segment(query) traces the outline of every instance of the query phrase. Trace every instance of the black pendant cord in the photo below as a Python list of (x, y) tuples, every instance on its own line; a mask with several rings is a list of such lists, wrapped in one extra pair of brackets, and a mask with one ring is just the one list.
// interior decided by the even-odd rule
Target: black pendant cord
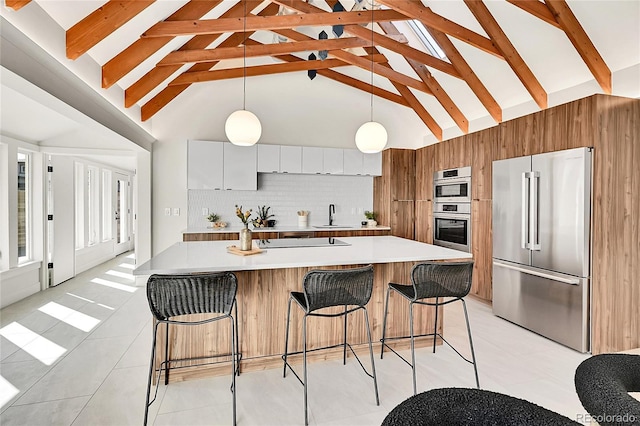
[(371, 58), (371, 97), (370, 102), (371, 120), (369, 121), (373, 122), (373, 105), (374, 87), (373, 89), (374, 81), (374, 64), (373, 55), (375, 51), (374, 44), (374, 12), (373, 1), (371, 4), (371, 48), (370, 52)]

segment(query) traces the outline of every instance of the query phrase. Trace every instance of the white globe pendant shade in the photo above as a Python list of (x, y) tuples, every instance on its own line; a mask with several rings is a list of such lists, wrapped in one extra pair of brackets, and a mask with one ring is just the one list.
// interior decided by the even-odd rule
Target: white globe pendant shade
[(356, 146), (362, 153), (376, 153), (382, 151), (386, 145), (388, 137), (387, 132), (383, 125), (374, 121), (363, 123), (357, 131), (355, 137)]
[(228, 117), (225, 124), (225, 132), (227, 137), (232, 144), (240, 146), (250, 146), (256, 144), (260, 138), (262, 129), (261, 124), (256, 115), (249, 111), (245, 110), (237, 110)]

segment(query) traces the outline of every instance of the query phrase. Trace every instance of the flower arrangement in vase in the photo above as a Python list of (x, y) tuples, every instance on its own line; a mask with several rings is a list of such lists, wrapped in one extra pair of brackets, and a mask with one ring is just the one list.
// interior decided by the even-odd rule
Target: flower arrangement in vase
[(251, 250), (252, 246), (252, 231), (248, 227), (252, 211), (251, 209), (243, 212), (242, 206), (235, 205), (236, 211), (236, 216), (241, 220), (244, 225), (244, 228), (240, 230), (239, 237), (240, 235), (240, 250), (245, 251)]
[(257, 213), (258, 217), (252, 221), (254, 227), (258, 228), (267, 227), (269, 222), (270, 222), (269, 218), (274, 217), (274, 214), (269, 214), (270, 206), (258, 206)]

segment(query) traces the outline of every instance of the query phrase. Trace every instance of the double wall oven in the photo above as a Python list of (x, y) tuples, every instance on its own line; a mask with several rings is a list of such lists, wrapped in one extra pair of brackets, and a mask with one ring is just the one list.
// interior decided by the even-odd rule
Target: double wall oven
[(433, 233), (433, 244), (471, 253), (471, 167), (463, 167), (463, 168), (440, 171), (434, 174)]

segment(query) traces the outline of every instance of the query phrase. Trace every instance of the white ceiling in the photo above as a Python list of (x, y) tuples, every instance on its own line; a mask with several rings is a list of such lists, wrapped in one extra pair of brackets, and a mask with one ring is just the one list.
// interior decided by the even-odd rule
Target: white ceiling
[[(247, 107), (258, 115), (263, 125), (263, 142), (305, 145), (351, 146), (356, 127), (369, 119), (369, 94), (318, 76), (311, 82), (304, 73), (252, 77), (247, 80)], [(489, 9), (549, 95), (549, 106), (601, 91), (588, 69), (563, 32), (503, 0), (484, 0)], [(568, 4), (613, 73), (613, 95), (640, 97), (640, 0), (568, 0)], [(223, 124), (230, 112), (241, 107), (242, 81), (238, 79), (194, 84), (153, 117), (149, 131), (157, 139), (203, 138), (225, 140)], [(123, 109), (121, 92), (135, 82), (168, 53), (182, 45), (188, 38), (177, 38), (148, 59), (117, 83), (118, 88), (108, 91), (100, 90), (100, 66), (136, 40), (141, 33), (179, 8), (186, 0), (158, 0), (86, 53), (97, 65), (89, 70), (85, 65), (83, 79), (112, 101), (118, 108)], [(502, 108), (504, 120), (538, 110), (531, 97), (506, 62), (457, 40), (452, 41)], [(430, 132), (412, 110), (377, 97), (374, 104), (375, 119), (382, 122), (389, 132), (391, 147), (418, 147), (435, 141)], [(34, 8), (39, 8), (65, 31), (106, 1), (39, 0), (16, 12), (4, 10), (3, 14), (9, 21), (27, 21), (29, 13), (39, 18), (35, 26), (45, 24), (41, 11), (37, 13)], [(470, 122), (471, 132), (495, 124), (486, 110), (464, 82), (435, 70), (430, 70)], [(424, 4), (445, 17), (483, 35), (484, 31), (461, 0), (424, 0)], [(445, 139), (462, 134), (444, 109), (432, 96), (413, 91), (444, 130)], [(50, 53), (71, 69), (80, 67), (63, 57), (64, 31), (60, 31), (60, 40), (48, 41)], [(393, 67), (409, 75), (413, 73), (400, 55), (381, 49), (390, 60)], [(338, 71), (368, 82), (370, 77), (366, 71), (353, 67), (342, 67)], [(217, 17), (233, 5), (235, 1), (225, 1), (206, 17)], [(39, 31), (22, 22), (20, 28), (28, 35), (37, 37)], [(395, 89), (383, 78), (376, 75), (375, 84), (391, 91)], [(399, 22), (399, 29), (408, 36), (413, 47), (424, 49)], [(273, 35), (257, 33), (255, 39), (270, 40)], [(157, 89), (138, 103), (140, 107), (161, 89)], [(322, 0), (313, 0), (314, 5), (328, 9)], [(259, 59), (250, 59), (247, 64), (261, 63)], [(354, 1), (344, 1), (348, 10)], [(63, 127), (64, 120), (55, 124)], [(316, 27), (311, 34), (321, 30)]]

